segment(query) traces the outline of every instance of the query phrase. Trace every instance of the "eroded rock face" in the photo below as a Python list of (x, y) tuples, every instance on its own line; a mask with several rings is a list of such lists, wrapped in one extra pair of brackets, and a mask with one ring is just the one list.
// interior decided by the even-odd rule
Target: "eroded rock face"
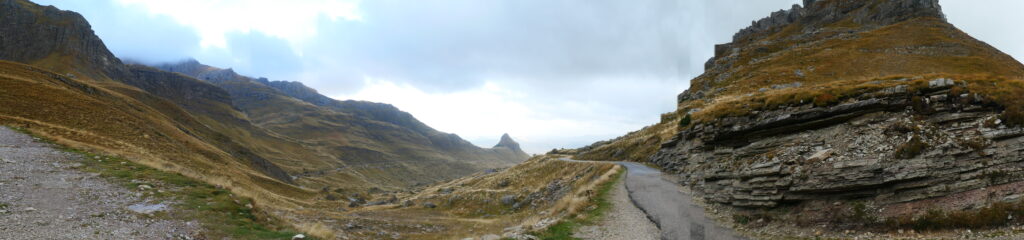
[[(733, 42), (738, 43), (756, 40), (759, 36), (776, 32), (794, 23), (802, 22), (802, 31), (813, 31), (822, 26), (842, 20), (848, 16), (852, 16), (851, 20), (855, 23), (882, 26), (913, 18), (927, 16), (932, 17), (945, 18), (938, 0), (896, 0), (876, 1), (854, 0), (835, 0), (827, 1), (805, 0), (803, 5), (793, 5), (790, 9), (774, 12), (768, 17), (752, 22), (751, 26), (741, 30), (733, 36)], [(868, 11), (855, 11), (874, 2), (879, 2), (877, 6), (872, 8)], [(728, 48), (722, 47), (721, 51), (716, 47), (716, 57)]]
[[(665, 170), (680, 174), (683, 184), (690, 185), (709, 201), (739, 207), (773, 207), (785, 203), (796, 203), (807, 200), (867, 198), (883, 204), (905, 202), (948, 195), (989, 186), (1024, 180), (1024, 129), (1001, 124), (996, 107), (983, 104), (980, 97), (972, 94), (950, 95), (949, 85), (943, 84), (908, 94), (906, 86), (899, 86), (862, 96), (832, 107), (815, 107), (809, 104), (725, 119), (715, 126), (705, 125), (682, 131), (676, 138), (662, 145), (662, 149), (650, 159)], [(921, 99), (927, 107), (913, 108), (913, 98)]]
[(60, 64), (73, 64), (82, 67), (90, 67), (99, 70), (98, 74), (103, 74), (114, 79), (121, 79), (128, 76), (128, 71), (117, 57), (113, 55), (93, 32), (90, 25), (80, 14), (69, 11), (62, 11), (52, 6), (42, 7), (25, 0), (0, 0), (0, 35), (0, 59), (27, 63), (71, 57), (71, 62), (60, 62)]

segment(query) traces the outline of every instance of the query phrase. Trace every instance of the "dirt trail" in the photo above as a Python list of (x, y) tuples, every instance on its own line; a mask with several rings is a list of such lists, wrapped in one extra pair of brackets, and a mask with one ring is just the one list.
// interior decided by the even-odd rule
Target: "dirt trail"
[(166, 211), (167, 203), (151, 203), (142, 198), (140, 194), (109, 182), (95, 174), (79, 171), (81, 156), (57, 150), (51, 145), (39, 142), (28, 136), (0, 126), (0, 239), (189, 239), (198, 229), (198, 223), (163, 219), (136, 212), (141, 211)]
[(595, 226), (585, 226), (580, 228), (573, 236), (581, 239), (594, 240), (622, 240), (626, 239), (635, 240), (650, 240), (659, 239), (659, 230), (655, 224), (648, 219), (644, 212), (635, 206), (631, 201), (625, 186), (625, 181), (617, 181), (613, 189), (610, 193), (610, 199), (612, 203), (611, 209), (604, 213), (604, 217)]

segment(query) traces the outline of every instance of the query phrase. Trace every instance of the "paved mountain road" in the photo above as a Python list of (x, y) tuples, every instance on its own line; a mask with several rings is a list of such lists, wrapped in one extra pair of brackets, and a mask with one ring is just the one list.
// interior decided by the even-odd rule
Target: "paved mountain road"
[[(704, 212), (704, 208), (694, 203), (689, 195), (682, 192), (677, 184), (665, 178), (664, 174), (658, 170), (639, 163), (629, 162), (613, 162), (627, 168), (625, 179), (625, 185), (633, 204), (645, 212), (649, 218), (658, 226), (661, 232), (661, 239), (672, 240), (734, 240), (745, 239), (740, 237), (732, 230), (718, 225), (712, 220), (708, 218)], [(576, 161), (578, 160), (561, 159), (565, 161)]]

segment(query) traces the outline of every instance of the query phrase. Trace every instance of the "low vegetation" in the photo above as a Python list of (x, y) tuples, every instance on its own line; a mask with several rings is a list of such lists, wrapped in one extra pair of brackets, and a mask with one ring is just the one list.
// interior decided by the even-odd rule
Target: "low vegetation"
[(925, 151), (928, 147), (928, 144), (924, 142), (920, 136), (915, 134), (911, 139), (897, 148), (895, 153), (895, 157), (899, 159), (910, 159), (915, 157), (919, 155)]
[(977, 230), (986, 229), (1024, 223), (1021, 219), (1024, 215), (1024, 202), (1014, 202), (1010, 203), (1004, 202), (995, 204), (976, 210), (969, 210), (947, 211), (936, 209), (931, 210), (920, 216), (910, 216), (888, 219), (883, 222), (884, 227), (892, 230), (903, 229), (912, 229), (920, 231), (931, 230), (962, 229), (972, 229)]
[[(58, 145), (62, 150), (82, 156), (81, 162), (83, 171), (97, 173), (106, 178), (129, 189), (139, 189), (144, 192), (145, 197), (172, 202), (176, 209), (181, 210), (166, 214), (154, 215), (158, 217), (181, 219), (198, 220), (204, 228), (204, 236), (210, 239), (232, 238), (237, 239), (288, 239), (297, 233), (271, 217), (261, 214), (250, 199), (234, 195), (227, 189), (211, 185), (174, 173), (167, 172), (144, 166), (122, 158), (97, 154)], [(25, 129), (11, 128), (17, 131), (29, 134)]]
[(624, 172), (623, 170), (613, 174), (609, 180), (599, 184), (596, 190), (595, 196), (587, 207), (585, 211), (572, 215), (541, 232), (535, 234), (542, 239), (549, 240), (559, 240), (578, 239), (571, 236), (578, 227), (593, 224), (603, 216), (604, 214), (612, 205), (609, 194), (617, 182), (621, 180)]

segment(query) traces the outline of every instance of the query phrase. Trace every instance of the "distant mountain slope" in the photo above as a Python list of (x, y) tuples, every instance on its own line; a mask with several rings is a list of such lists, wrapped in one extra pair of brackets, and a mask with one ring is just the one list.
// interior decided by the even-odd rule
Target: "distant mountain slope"
[(175, 69), (176, 73), (145, 66), (124, 64), (109, 51), (81, 15), (20, 0), (0, 0), (0, 61), (0, 80), (0, 124), (17, 126), (75, 147), (121, 155), (160, 169), (177, 172), (224, 187), (272, 206), (310, 205), (322, 199), (325, 193), (310, 190), (344, 189), (397, 188), (451, 179), (485, 169), (509, 166), (528, 158), (517, 148), (484, 149), (475, 146), (457, 136), (437, 131), (388, 104), (329, 99), (298, 83), (260, 81), (193, 62), (190, 69)]
[(508, 166), (525, 160), (528, 156), (516, 145), (515, 149), (484, 149), (477, 147), (453, 134), (439, 132), (420, 122), (411, 115), (387, 104), (358, 101), (339, 101), (326, 97), (298, 82), (271, 81), (242, 76), (229, 69), (221, 69), (204, 65), (194, 60), (156, 66), (161, 69), (192, 76), (223, 88), (231, 94), (236, 107), (247, 114), (259, 126), (300, 142), (330, 156), (338, 156), (338, 164), (312, 167), (299, 175), (318, 181), (333, 181), (338, 168), (388, 169), (370, 175), (386, 175), (391, 184), (426, 183), (447, 179), (451, 176), (464, 175), (486, 168), (494, 168)]
[[(199, 115), (187, 109), (198, 109), (200, 105), (213, 109), (230, 105), (225, 92), (202, 82), (168, 82), (147, 84), (112, 54), (92, 32), (87, 22), (78, 14), (19, 0), (1, 0), (0, 17), (4, 22), (0, 27), (0, 59), (20, 62), (0, 61), (0, 124), (19, 127), (76, 148), (119, 155), (162, 170), (176, 172), (217, 185), (232, 188), (239, 194), (253, 198), (262, 203), (275, 206), (290, 206), (307, 203), (315, 196), (314, 192), (295, 185), (286, 171), (239, 142), (236, 135), (211, 128)], [(161, 96), (174, 95), (188, 90), (192, 105), (181, 106)], [(133, 85), (143, 86), (167, 92), (154, 94)]]

